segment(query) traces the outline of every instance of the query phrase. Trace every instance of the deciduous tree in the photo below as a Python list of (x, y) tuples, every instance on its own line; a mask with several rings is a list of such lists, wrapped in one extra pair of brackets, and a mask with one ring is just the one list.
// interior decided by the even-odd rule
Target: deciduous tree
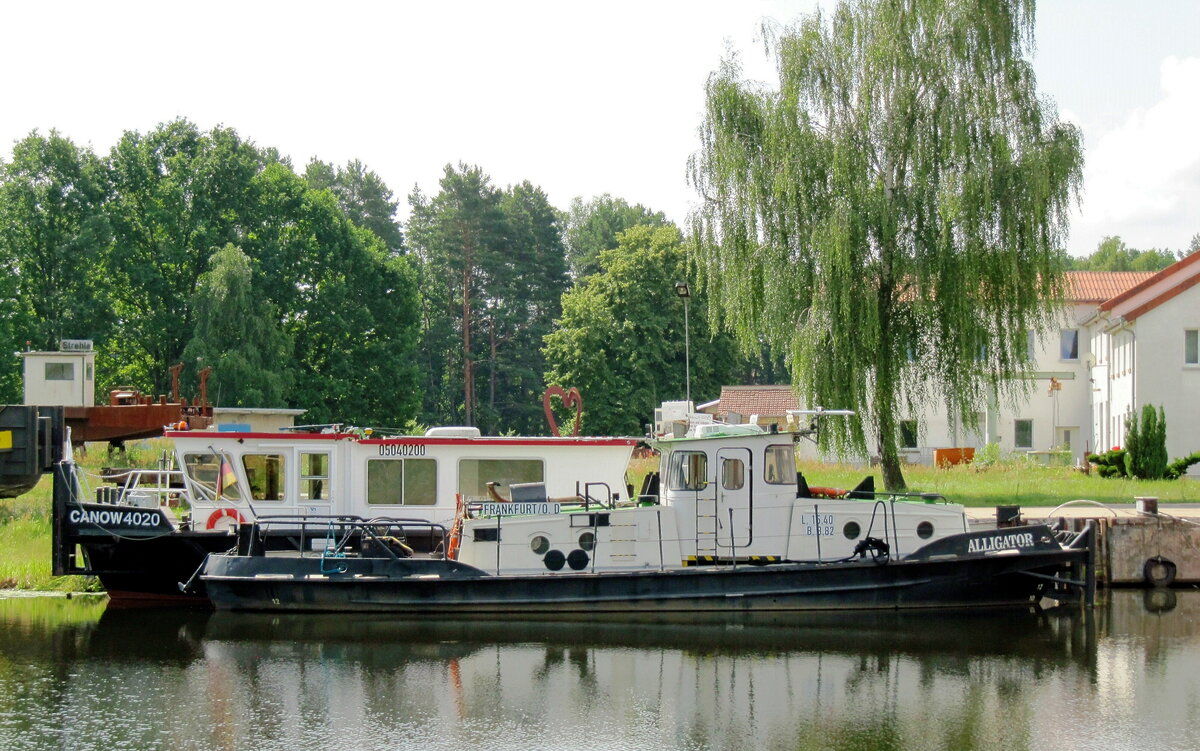
[(904, 488), (897, 448), (900, 413), (912, 405), (943, 402), (951, 416), (973, 412), (994, 392), (1014, 399), (1024, 394), (1025, 332), (1048, 328), (1056, 322), (1054, 301), (1062, 298), (1063, 243), (1071, 206), (1081, 180), (1082, 152), (1078, 129), (1058, 121), (1051, 103), (1037, 93), (1030, 60), (1034, 14), (1033, 0), (858, 0), (840, 3), (830, 17), (817, 13), (768, 35), (779, 78), (777, 89), (742, 80), (736, 59), (727, 60), (708, 82), (706, 113), (691, 173), (702, 202), (694, 221), (694, 249), (714, 309), (747, 346), (765, 338), (775, 351), (785, 353), (795, 386), (810, 404), (856, 409), (848, 445), (880, 456), (886, 488)]
[[(622, 234), (617, 248), (600, 253), (600, 271), (579, 281), (562, 299), (563, 311), (559, 326), (545, 338), (546, 382), (579, 388), (584, 400), (583, 431), (589, 434), (639, 435), (661, 401), (682, 399), (686, 391), (684, 303), (675, 293), (674, 283), (686, 279), (686, 259), (680, 233), (674, 226), (633, 226)], [(727, 334), (711, 335), (703, 296), (695, 294), (690, 303), (691, 393), (717, 395), (721, 385), (736, 377), (743, 362), (737, 357), (735, 344)]]
[(165, 393), (169, 366), (178, 361), (195, 328), (191, 307), (196, 283), (213, 252), (228, 243), (243, 245), (247, 218), (254, 210), (253, 182), (264, 163), (257, 149), (226, 127), (204, 133), (185, 119), (163, 124), (146, 134), (127, 131), (112, 151), (108, 161), (113, 191), (106, 210), (115, 234), (108, 257), (115, 313), (122, 322), (122, 337), (112, 343), (112, 359), (118, 366), (116, 377), (129, 384), (152, 385), (158, 393)]
[(1143, 250), (1128, 247), (1120, 237), (1108, 236), (1099, 243), (1097, 250), (1087, 257), (1072, 259), (1071, 268), (1075, 270), (1102, 271), (1159, 271), (1175, 263), (1178, 259), (1172, 251), (1155, 249)]
[(602, 251), (617, 247), (617, 235), (635, 226), (644, 225), (656, 227), (669, 224), (662, 212), (654, 212), (640, 204), (630, 206), (623, 198), (616, 198), (606, 193), (585, 202), (580, 196), (573, 199), (566, 218), (566, 230), (564, 234), (568, 260), (572, 274), (577, 278), (599, 271), (599, 256)]
[(349, 219), (359, 226), (370, 230), (383, 242), (390, 253), (400, 253), (404, 248), (403, 235), (395, 217), (398, 207), (398, 201), (394, 199), (392, 192), (378, 175), (357, 160), (351, 160), (343, 168), (314, 159), (307, 165), (304, 176), (312, 187), (331, 190), (337, 198), (339, 206)]
[(256, 268), (255, 286), (279, 309), (284, 330), (293, 344), (294, 378), (288, 405), (308, 409), (306, 420), (397, 427), (415, 418), (420, 400), (416, 347), (419, 328), (419, 296), (415, 272), (406, 257), (389, 254), (375, 234), (348, 221), (331, 192), (313, 188), (283, 164), (268, 165), (254, 181), (258, 204), (245, 246)]
[(195, 323), (194, 334), (182, 353), (184, 362), (213, 369), (208, 385), (210, 399), (219, 406), (273, 407), (285, 406), (291, 379), (292, 354), (290, 342), (282, 330), (277, 310), (254, 289), (251, 259), (236, 246), (229, 244), (211, 256), (208, 270), (199, 277), (193, 301)]
[[(83, 338), (104, 341), (112, 324), (108, 298), (109, 289), (102, 272), (104, 255), (108, 245), (109, 229), (103, 209), (108, 187), (103, 163), (92, 153), (52, 130), (47, 137), (34, 132), (14, 145), (11, 161), (0, 165), (0, 263), (9, 275), (9, 293), (3, 330), (16, 339), (3, 342), (6, 353), (27, 341), (36, 349), (56, 349), (61, 338)], [(18, 366), (10, 360), (0, 366), (0, 374)]]

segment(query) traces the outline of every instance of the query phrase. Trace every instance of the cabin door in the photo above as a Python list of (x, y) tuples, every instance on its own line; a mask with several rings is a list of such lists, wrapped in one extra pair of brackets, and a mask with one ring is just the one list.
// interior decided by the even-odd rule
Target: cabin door
[(296, 463), (296, 504), (300, 513), (308, 515), (331, 515), (335, 512), (333, 506), (332, 467), (332, 456), (330, 451), (321, 449), (308, 450), (300, 447), (297, 451)]
[(719, 553), (726, 554), (733, 549), (749, 546), (753, 538), (752, 470), (751, 451), (747, 448), (723, 448), (717, 451), (716, 474), (717, 540)]

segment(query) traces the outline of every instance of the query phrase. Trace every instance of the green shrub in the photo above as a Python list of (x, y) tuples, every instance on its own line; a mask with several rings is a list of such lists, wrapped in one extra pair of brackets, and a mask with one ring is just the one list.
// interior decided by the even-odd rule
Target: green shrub
[(1095, 453), (1087, 455), (1087, 461), (1097, 466), (1097, 472), (1101, 477), (1110, 478), (1120, 478), (1129, 476), (1129, 464), (1127, 460), (1128, 451), (1120, 448), (1115, 448), (1099, 454)]
[(1178, 479), (1187, 472), (1189, 467), (1200, 462), (1200, 450), (1185, 457), (1175, 459), (1167, 467), (1164, 474), (1164, 478), (1173, 480)]
[(1166, 447), (1166, 427), (1164, 410), (1160, 405), (1157, 410), (1151, 405), (1143, 405), (1140, 420), (1135, 413), (1126, 419), (1126, 475), (1142, 479), (1159, 479), (1165, 476), (1168, 462)]
[(1134, 478), (1146, 480), (1163, 479), (1179, 479), (1192, 464), (1200, 463), (1200, 451), (1169, 463), (1166, 448), (1166, 425), (1164, 409), (1160, 406), (1156, 409), (1151, 405), (1143, 405), (1140, 418), (1135, 414), (1126, 419), (1126, 444), (1124, 449), (1117, 447), (1105, 452), (1086, 455), (1087, 461), (1096, 465), (1098, 475), (1107, 478)]

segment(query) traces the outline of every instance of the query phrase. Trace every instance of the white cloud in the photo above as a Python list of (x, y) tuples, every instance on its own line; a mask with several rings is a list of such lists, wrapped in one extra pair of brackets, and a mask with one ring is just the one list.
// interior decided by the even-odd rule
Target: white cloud
[(1120, 235), (1126, 243), (1136, 248), (1165, 247), (1176, 251), (1186, 246), (1192, 235), (1200, 231), (1200, 57), (1168, 57), (1161, 62), (1161, 99), (1149, 107), (1132, 110), (1119, 126), (1100, 134), (1085, 132), (1086, 159), (1083, 204), (1072, 226), (1071, 250), (1078, 255), (1092, 252), (1105, 235)]

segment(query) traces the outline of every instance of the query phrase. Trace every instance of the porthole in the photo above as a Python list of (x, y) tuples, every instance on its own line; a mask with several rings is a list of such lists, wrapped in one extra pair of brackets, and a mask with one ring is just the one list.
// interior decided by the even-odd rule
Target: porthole
[(595, 537), (594, 532), (588, 531), (581, 533), (578, 539), (579, 545), (584, 551), (590, 551), (594, 549)]
[(843, 528), (843, 533), (846, 538), (850, 540), (854, 540), (858, 538), (861, 532), (861, 527), (856, 521), (848, 521)]
[(546, 536), (538, 535), (531, 539), (530, 546), (533, 553), (540, 556), (544, 554), (549, 550), (550, 542)]
[(928, 521), (921, 521), (917, 527), (917, 534), (922, 539), (928, 539), (934, 534), (934, 528), (932, 523)]

